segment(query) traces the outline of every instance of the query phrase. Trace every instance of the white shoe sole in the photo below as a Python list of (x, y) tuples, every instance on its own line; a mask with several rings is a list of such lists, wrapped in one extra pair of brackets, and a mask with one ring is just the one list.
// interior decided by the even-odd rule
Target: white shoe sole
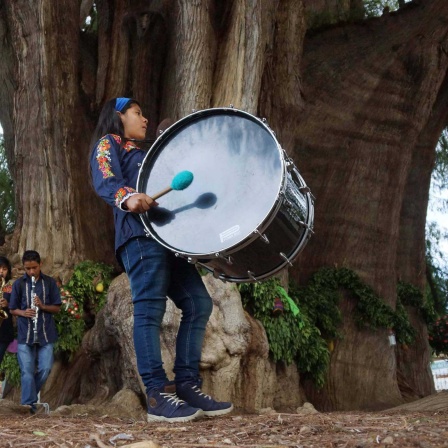
[(183, 422), (188, 422), (203, 416), (204, 414), (203, 410), (198, 410), (197, 412), (191, 415), (183, 417), (176, 417), (172, 418), (161, 416), (154, 415), (150, 414), (147, 414), (147, 422), (166, 422), (170, 423)]
[(224, 409), (212, 411), (203, 411), (203, 415), (205, 416), (209, 416), (210, 417), (224, 415), (230, 413), (233, 409), (233, 405), (231, 405), (231, 407)]

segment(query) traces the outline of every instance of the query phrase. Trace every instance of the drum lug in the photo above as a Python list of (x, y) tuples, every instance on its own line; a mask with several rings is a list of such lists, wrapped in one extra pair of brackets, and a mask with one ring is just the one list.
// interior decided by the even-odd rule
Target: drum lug
[(294, 163), (292, 161), (288, 160), (286, 163), (286, 169), (288, 173), (292, 172), (295, 167)]
[(305, 194), (310, 193), (311, 190), (310, 189), (308, 186), (302, 186), (304, 187), (300, 187), (299, 190), (301, 193)]
[(253, 272), (249, 270), (248, 269), (247, 273), (249, 277), (250, 277), (252, 281), (259, 283), (260, 282), (258, 278), (256, 277), (255, 276), (254, 272)]
[(292, 267), (293, 265), (293, 264), (287, 256), (282, 252), (281, 251), (279, 255), (288, 263), (288, 265)]
[(223, 259), (227, 264), (232, 265), (233, 263), (233, 258), (230, 256), (226, 257), (222, 255), (218, 252), (219, 253), (215, 253), (215, 257)]
[(302, 227), (307, 229), (312, 233), (310, 234), (314, 234), (314, 231), (313, 230), (309, 225), (302, 221), (298, 221), (298, 224)]
[(261, 234), (258, 229), (253, 232), (253, 233), (259, 235), (264, 243), (269, 244), (270, 244), (269, 240), (266, 235), (267, 234)]
[(197, 262), (197, 258), (193, 257), (187, 257), (187, 259), (188, 263), (192, 264), (196, 264)]
[(293, 207), (293, 205), (290, 200), (285, 197), (287, 196), (283, 194), (282, 196), (283, 198), (283, 203), (284, 203), (286, 207), (291, 208)]

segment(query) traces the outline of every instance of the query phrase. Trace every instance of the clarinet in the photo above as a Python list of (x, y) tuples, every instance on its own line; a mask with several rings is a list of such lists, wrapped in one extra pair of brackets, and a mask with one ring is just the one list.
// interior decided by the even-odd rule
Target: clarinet
[(31, 309), (35, 310), (35, 315), (32, 319), (33, 327), (33, 344), (39, 344), (38, 333), (38, 319), (39, 309), (36, 304), (35, 306), (34, 300), (35, 296), (35, 291), (36, 281), (34, 276), (32, 276), (31, 281), (32, 279), (31, 296)]

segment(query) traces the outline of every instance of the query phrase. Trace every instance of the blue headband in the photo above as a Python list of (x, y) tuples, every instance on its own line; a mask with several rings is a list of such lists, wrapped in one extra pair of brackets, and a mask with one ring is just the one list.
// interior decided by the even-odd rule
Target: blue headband
[(129, 98), (119, 97), (121, 98), (116, 98), (115, 109), (116, 111), (121, 112), (124, 108), (126, 105), (131, 99)]

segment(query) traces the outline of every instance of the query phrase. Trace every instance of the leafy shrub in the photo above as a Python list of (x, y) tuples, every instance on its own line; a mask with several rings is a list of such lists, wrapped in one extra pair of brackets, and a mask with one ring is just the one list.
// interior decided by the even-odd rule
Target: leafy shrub
[(14, 386), (20, 386), (20, 371), (16, 353), (6, 352), (2, 362), (0, 365), (0, 372), (4, 372), (7, 374), (7, 378), (9, 383)]
[(87, 328), (93, 326), (95, 314), (103, 307), (106, 302), (108, 288), (112, 280), (113, 267), (102, 263), (97, 263), (90, 261), (84, 261), (75, 266), (72, 276), (66, 285), (61, 286), (61, 294), (62, 304), (61, 311), (55, 317), (59, 337), (55, 347), (55, 352), (67, 357), (71, 358), (78, 349), (82, 341), (83, 336)]
[[(260, 321), (265, 329), (269, 345), (270, 353), (274, 362), (282, 361), (288, 364), (295, 362), (302, 373), (310, 376), (319, 387), (323, 385), (329, 361), (329, 354), (326, 341), (322, 337), (320, 332), (313, 321), (299, 309), (293, 298), (289, 297), (280, 285), (278, 279), (271, 279), (263, 283), (239, 284), (243, 305), (254, 317)], [(274, 302), (279, 298), (283, 301), (284, 312), (279, 315), (274, 313)]]
[[(240, 284), (239, 288), (245, 309), (261, 322), (265, 329), (272, 358), (275, 362), (282, 361), (289, 363), (295, 361), (301, 374), (310, 377), (318, 387), (324, 384), (325, 378), (334, 341), (344, 336), (339, 332), (342, 321), (339, 303), (344, 291), (357, 302), (353, 318), (359, 327), (385, 328), (395, 333), (397, 341), (402, 344), (409, 344), (414, 341), (416, 333), (409, 320), (405, 306), (416, 306), (428, 323), (434, 316), (432, 308), (424, 301), (422, 293), (414, 286), (399, 282), (397, 289), (397, 300), (396, 311), (387, 305), (382, 298), (353, 271), (347, 268), (335, 268), (323, 267), (314, 274), (306, 286), (289, 285), (289, 295), (286, 300), (282, 297), (281, 288), (277, 279), (273, 279), (257, 284)], [(439, 338), (446, 351), (447, 329), (439, 319)], [(284, 303), (284, 313), (276, 318), (274, 304), (280, 296)], [(298, 313), (293, 312), (294, 307), (298, 309)], [(436, 335), (435, 331), (433, 335), (435, 341)]]

